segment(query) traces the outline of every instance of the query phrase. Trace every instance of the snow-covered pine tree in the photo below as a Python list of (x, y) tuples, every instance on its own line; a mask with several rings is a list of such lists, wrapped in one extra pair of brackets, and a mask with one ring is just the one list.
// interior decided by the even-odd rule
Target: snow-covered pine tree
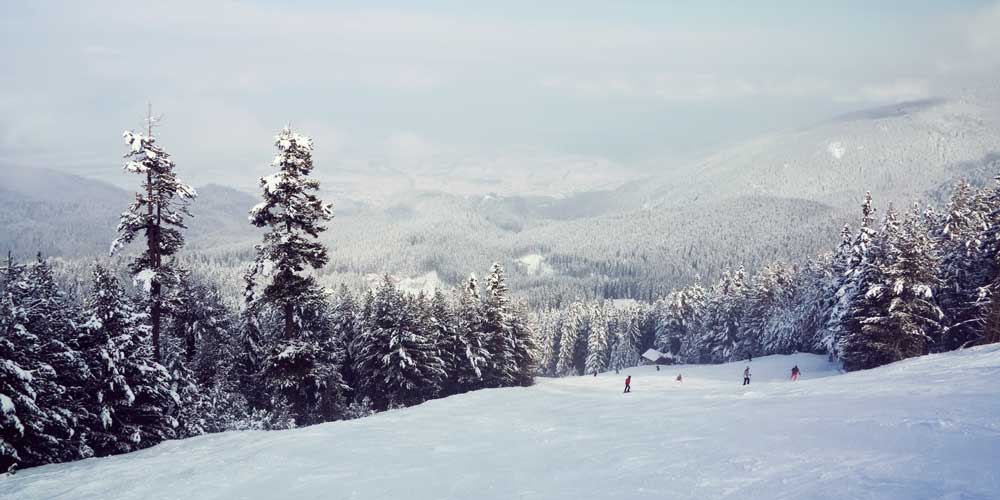
[(187, 366), (196, 372), (200, 383), (207, 385), (216, 372), (209, 359), (222, 358), (221, 354), (217, 352), (200, 356), (202, 347), (217, 350), (226, 330), (231, 327), (230, 313), (223, 304), (221, 296), (217, 289), (196, 279), (188, 269), (179, 268), (176, 274), (178, 278), (176, 286), (166, 301), (170, 335), (175, 346), (173, 354), (180, 355)]
[(341, 284), (337, 291), (336, 304), (333, 309), (331, 318), (332, 330), (330, 349), (334, 351), (339, 362), (342, 381), (345, 387), (345, 397), (348, 401), (353, 400), (355, 389), (357, 385), (357, 378), (353, 372), (353, 358), (350, 347), (358, 331), (359, 316), (358, 304), (349, 288), (345, 284)]
[(938, 298), (941, 306), (946, 315), (942, 337), (934, 350), (949, 350), (976, 343), (982, 338), (990, 304), (989, 295), (990, 286), (998, 273), (998, 262), (990, 249), (995, 246), (986, 232), (991, 226), (988, 190), (975, 190), (964, 180), (955, 185), (944, 217), (933, 231), (941, 250), (941, 271), (942, 285)]
[(386, 275), (374, 295), (372, 302), (352, 347), (355, 363), (354, 368), (363, 397), (368, 398), (376, 410), (419, 404), (436, 391), (439, 383), (446, 375), (443, 361), (424, 332), (418, 330), (419, 323), (416, 300), (407, 299), (397, 288), (391, 277)]
[(826, 327), (837, 286), (834, 282), (833, 274), (830, 268), (831, 253), (817, 259), (811, 259), (790, 278), (791, 282), (784, 300), (776, 309), (771, 312), (765, 327), (760, 354), (790, 354), (796, 351), (825, 353), (832, 351), (831, 338)]
[[(335, 353), (329, 353), (327, 347), (332, 335), (325, 295), (311, 275), (303, 274), (308, 268), (320, 269), (328, 262), (327, 248), (317, 240), (320, 233), (326, 230), (325, 223), (333, 218), (332, 207), (316, 197), (320, 184), (309, 176), (313, 169), (312, 140), (285, 127), (274, 140), (278, 151), (272, 163), (279, 171), (260, 179), (263, 201), (251, 209), (249, 219), (254, 226), (268, 228), (262, 243), (255, 247), (257, 255), (246, 277), (248, 309), (252, 315), (275, 315), (279, 319), (276, 331), (262, 331), (261, 342), (269, 345), (262, 352), (261, 368), (271, 396), (271, 406), (276, 418), (283, 422), (290, 418), (300, 425), (335, 419), (342, 397), (343, 384), (339, 375)], [(267, 281), (259, 295), (255, 294), (256, 280), (262, 277)]]
[(588, 337), (587, 354), (585, 366), (585, 374), (591, 374), (602, 372), (607, 369), (610, 355), (608, 337), (608, 323), (605, 309), (601, 303), (595, 303), (591, 309), (591, 314), (590, 333)]
[(8, 258), (7, 264), (0, 273), (0, 471), (13, 470), (18, 467), (65, 461), (89, 456), (89, 451), (77, 431), (77, 419), (82, 412), (75, 396), (75, 388), (87, 377), (87, 368), (77, 349), (68, 344), (76, 338), (70, 318), (74, 313), (56, 286), (50, 270), (42, 259), (27, 269)]
[(480, 329), (486, 351), (490, 353), (490, 359), (483, 374), (484, 386), (489, 387), (502, 387), (509, 384), (514, 379), (516, 370), (514, 359), (512, 336), (510, 330), (508, 292), (503, 274), (503, 269), (498, 263), (494, 263), (485, 281), (485, 294), (482, 300), (482, 320), (480, 324)]
[(90, 395), (86, 403), (91, 421), (87, 423), (88, 442), (98, 456), (117, 454), (143, 448), (173, 437), (176, 422), (170, 413), (178, 404), (170, 390), (169, 375), (163, 367), (152, 360), (151, 346), (142, 344), (149, 329), (143, 325), (145, 314), (139, 312), (124, 291), (116, 278), (101, 266), (94, 266), (92, 291), (87, 300), (80, 336), (80, 341), (91, 368), (92, 376), (88, 391)]
[(746, 300), (745, 270), (741, 267), (735, 272), (726, 271), (712, 291), (710, 297), (706, 302), (705, 313), (699, 326), (705, 332), (701, 352), (699, 357), (702, 362), (725, 362), (747, 354), (738, 352), (742, 329), (741, 323)]
[(562, 321), (562, 315), (561, 311), (549, 309), (541, 313), (538, 322), (540, 344), (539, 365), (539, 373), (548, 376), (555, 376), (559, 355), (562, 329), (561, 325)]
[(570, 306), (567, 319), (563, 322), (560, 336), (561, 342), (557, 364), (557, 375), (562, 376), (580, 375), (584, 367), (586, 347), (587, 329), (588, 320), (586, 306), (583, 302), (577, 301)]
[(698, 280), (684, 289), (672, 291), (662, 303), (655, 309), (656, 333), (654, 345), (659, 351), (678, 356), (683, 352), (692, 350), (692, 343), (696, 341), (696, 334), (692, 330), (699, 320), (704, 311), (706, 292)]
[(626, 327), (617, 340), (615, 348), (611, 355), (611, 367), (615, 369), (623, 369), (636, 366), (640, 363), (641, 353), (640, 354), (642, 333), (641, 328), (641, 318), (637, 310), (628, 310), (626, 313)]
[(901, 223), (891, 206), (887, 212), (885, 222), (871, 251), (868, 274), (872, 284), (865, 291), (862, 302), (851, 309), (851, 321), (842, 342), (844, 366), (847, 370), (867, 369), (925, 353), (929, 342), (940, 328), (943, 315), (934, 298), (934, 292), (939, 285), (937, 251), (919, 210), (914, 208)]
[(751, 278), (747, 293), (747, 306), (744, 312), (745, 318), (742, 322), (742, 332), (737, 351), (741, 357), (761, 354), (765, 352), (772, 352), (767, 348), (772, 347), (770, 340), (771, 333), (778, 325), (773, 321), (781, 312), (789, 308), (789, 302), (793, 293), (793, 270), (778, 261), (766, 266)]
[(844, 241), (839, 248), (837, 257), (834, 261), (834, 272), (842, 267), (843, 271), (835, 284), (838, 285), (827, 323), (828, 338), (833, 351), (840, 352), (840, 345), (843, 338), (850, 331), (856, 331), (859, 327), (852, 319), (852, 310), (863, 302), (865, 292), (872, 284), (868, 271), (873, 269), (869, 262), (872, 243), (877, 235), (874, 225), (876, 208), (873, 206), (871, 193), (866, 191), (864, 201), (861, 206), (862, 216), (858, 231), (851, 241), (849, 253), (844, 251)]
[(460, 358), (456, 360), (458, 366), (452, 369), (456, 371), (459, 391), (473, 390), (483, 387), (483, 374), (490, 360), (490, 354), (486, 349), (482, 332), (483, 313), (477, 278), (473, 273), (466, 281), (463, 287), (457, 291), (458, 295), (456, 316), (458, 333), (465, 348), (464, 360)]
[(31, 452), (21, 454), (33, 439), (32, 432), (37, 432), (37, 422), (41, 422), (47, 417), (44, 410), (38, 406), (34, 375), (29, 370), (36, 363), (37, 351), (37, 337), (28, 332), (24, 325), (27, 321), (24, 309), (18, 304), (16, 288), (24, 272), (23, 266), (16, 264), (9, 255), (0, 280), (0, 472), (14, 472), (19, 465), (28, 460), (27, 465), (33, 465)]
[(183, 218), (191, 217), (186, 204), (196, 196), (195, 190), (180, 180), (174, 171), (175, 165), (169, 154), (156, 144), (152, 131), (155, 121), (150, 114), (147, 118), (147, 130), (145, 135), (131, 131), (125, 131), (123, 135), (129, 150), (125, 155), (124, 169), (128, 172), (138, 174), (144, 177), (140, 191), (136, 193), (134, 202), (121, 216), (117, 230), (119, 235), (111, 245), (112, 255), (133, 241), (141, 231), (146, 240), (146, 249), (130, 262), (130, 269), (137, 282), (141, 282), (149, 297), (152, 350), (155, 362), (162, 359), (160, 341), (164, 286), (169, 287), (176, 281), (171, 257), (175, 255), (185, 243), (181, 230), (186, 228)]
[(513, 385), (526, 386), (533, 384), (538, 362), (538, 344), (536, 340), (536, 335), (527, 322), (524, 303), (512, 303), (510, 306), (509, 325), (510, 338), (512, 343), (514, 378), (509, 382)]
[(257, 257), (250, 271), (248, 285), (253, 285), (257, 275), (270, 278), (259, 297), (253, 298), (252, 290), (247, 291), (255, 307), (272, 307), (281, 312), (282, 324), (281, 336), (286, 339), (296, 339), (299, 327), (296, 308), (305, 296), (319, 294), (314, 278), (300, 273), (308, 268), (321, 269), (328, 261), (327, 248), (317, 240), (320, 233), (326, 230), (324, 223), (333, 218), (332, 205), (325, 203), (314, 194), (319, 188), (319, 182), (308, 177), (313, 169), (312, 153), (313, 145), (309, 137), (296, 133), (286, 126), (274, 140), (278, 153), (272, 163), (280, 171), (260, 179), (263, 201), (251, 209), (249, 219), (254, 226), (269, 228), (262, 244), (256, 246)]
[(480, 326), (484, 341), (484, 346), (490, 357), (483, 379), (486, 387), (498, 387), (530, 384), (531, 373), (534, 369), (536, 347), (531, 333), (520, 314), (516, 311), (510, 299), (504, 271), (500, 263), (494, 263), (486, 282), (486, 293), (482, 301), (482, 320)]

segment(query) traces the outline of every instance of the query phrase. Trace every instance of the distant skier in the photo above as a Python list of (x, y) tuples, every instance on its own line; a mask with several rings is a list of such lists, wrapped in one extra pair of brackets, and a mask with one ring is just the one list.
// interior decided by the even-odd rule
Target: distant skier
[(752, 353), (749, 353), (748, 356), (748, 362), (752, 362)]
[(625, 380), (625, 386), (624, 393), (630, 393), (630, 389), (631, 377), (629, 374)]
[(659, 373), (660, 369), (660, 367), (657, 363), (656, 367), (656, 371), (658, 371)]
[(750, 367), (748, 366), (747, 365), (744, 371), (744, 376), (743, 385), (749, 385), (751, 376)]
[(597, 377), (598, 373), (596, 370), (593, 374), (594, 377)]
[(678, 382), (682, 382), (683, 381), (682, 374), (678, 374), (676, 378), (677, 383)]
[(792, 369), (791, 372), (791, 379), (792, 381), (796, 381), (801, 373), (799, 368), (796, 364)]

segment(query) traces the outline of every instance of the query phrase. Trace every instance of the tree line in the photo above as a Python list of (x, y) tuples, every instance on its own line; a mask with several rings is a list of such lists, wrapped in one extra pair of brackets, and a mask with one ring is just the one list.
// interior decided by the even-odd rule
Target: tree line
[(540, 373), (547, 375), (574, 375), (627, 367), (639, 362), (639, 354), (649, 348), (656, 348), (678, 363), (719, 363), (757, 356), (803, 352), (822, 353), (841, 360), (846, 370), (867, 369), (911, 357), (1000, 341), (1000, 229), (1000, 177), (993, 186), (976, 188), (963, 181), (955, 185), (948, 204), (942, 210), (916, 204), (901, 211), (889, 203), (879, 220), (870, 192), (865, 194), (856, 231), (844, 226), (838, 247), (796, 266), (775, 261), (750, 275), (742, 266), (722, 271), (720, 279), (707, 286), (699, 281), (672, 291), (651, 303), (639, 304), (623, 315), (599, 302), (574, 302), (570, 306), (543, 311), (533, 320), (540, 337)]
[(495, 263), (481, 286), (473, 275), (454, 293), (414, 294), (405, 291), (387, 274), (376, 288), (357, 295), (344, 285), (335, 292), (319, 286), (311, 272), (328, 264), (327, 249), (316, 239), (333, 216), (332, 207), (315, 196), (320, 184), (308, 176), (312, 170), (312, 140), (285, 127), (276, 137), (275, 173), (260, 180), (263, 201), (250, 210), (249, 223), (267, 230), (246, 273), (242, 307), (228, 306), (220, 286), (195, 275), (179, 263), (189, 202), (198, 194), (177, 177), (171, 156), (155, 143), (151, 119), (145, 134), (126, 131), (125, 170), (142, 176), (142, 186), (120, 220), (111, 253), (123, 252), (136, 240), (144, 242), (140, 251), (131, 254), (128, 271), (137, 286), (132, 295), (113, 270), (95, 264), (89, 289), (81, 299), (59, 287), (50, 264), (42, 256), (27, 266), (9, 256), (0, 273), (0, 471), (137, 450), (165, 440), (227, 430), (279, 429), (356, 417), (480, 388), (531, 385), (535, 371), (536, 346), (520, 305), (512, 301), (503, 267)]

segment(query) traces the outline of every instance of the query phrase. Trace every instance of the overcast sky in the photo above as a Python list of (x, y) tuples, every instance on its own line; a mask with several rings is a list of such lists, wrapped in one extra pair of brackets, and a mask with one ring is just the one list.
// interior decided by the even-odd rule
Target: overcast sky
[(4, 2), (0, 30), (0, 168), (51, 167), (104, 178), (120, 177), (121, 130), (140, 126), (147, 100), (166, 117), (158, 135), (192, 183), (221, 182), (240, 186), (268, 170), (273, 135), (286, 122), (314, 137), (323, 168), (366, 168), (427, 169), (439, 164), (507, 161), (548, 166), (562, 158), (589, 158), (624, 170), (669, 168), (671, 163), (768, 132), (799, 127), (853, 109), (950, 93), (963, 86), (1000, 81), (1000, 3), (971, 1), (799, 2), (595, 2), (587, 1), (419, 2), (264, 2), (104, 2)]

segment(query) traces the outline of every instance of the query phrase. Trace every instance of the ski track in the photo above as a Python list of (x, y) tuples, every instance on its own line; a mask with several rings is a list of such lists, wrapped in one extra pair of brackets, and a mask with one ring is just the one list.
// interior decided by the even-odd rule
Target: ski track
[[(1000, 499), (1000, 388), (1000, 345), (907, 360), (874, 370), (843, 375), (825, 357), (812, 355), (770, 356), (752, 362), (752, 385), (741, 387), (744, 362), (707, 366), (643, 367), (591, 376), (539, 380), (535, 387), (486, 390), (433, 401), (363, 419), (274, 432), (231, 432), (166, 443), (132, 454), (35, 468), (0, 478), (0, 500), (155, 499), (629, 499), (633, 498), (724, 499)], [(787, 380), (792, 364), (802, 367), (803, 377), (795, 383)], [(633, 393), (622, 394), (624, 376), (633, 376)], [(685, 382), (673, 381), (679, 371)]]

